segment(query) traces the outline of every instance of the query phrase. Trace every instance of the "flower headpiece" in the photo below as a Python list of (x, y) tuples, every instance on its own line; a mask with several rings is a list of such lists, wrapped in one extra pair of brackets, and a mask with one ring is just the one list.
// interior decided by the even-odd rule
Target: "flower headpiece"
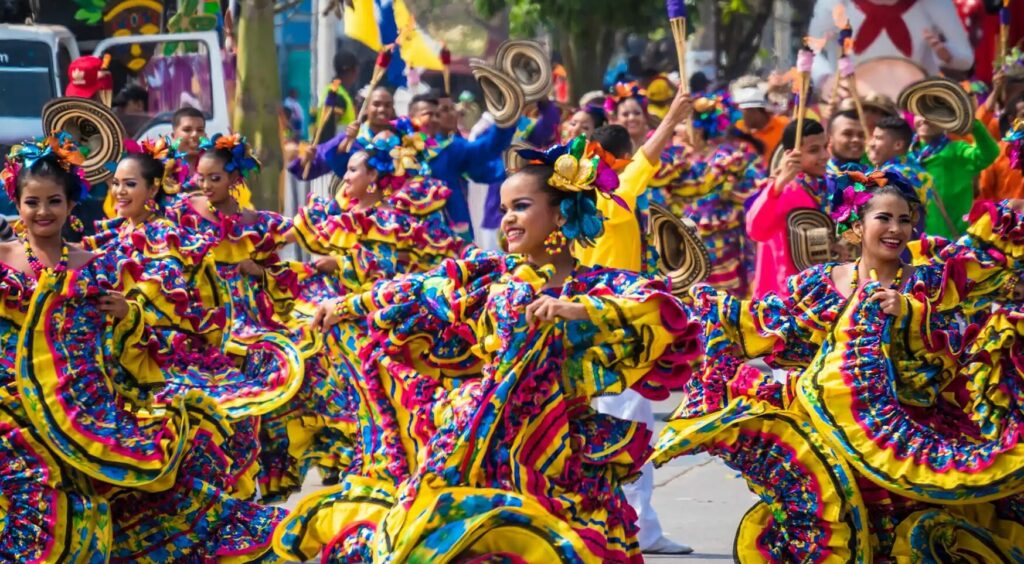
[(212, 137), (201, 141), (199, 147), (201, 154), (215, 150), (226, 149), (231, 155), (229, 160), (225, 165), (225, 171), (230, 172), (237, 172), (247, 179), (253, 171), (259, 171), (261, 164), (253, 154), (252, 149), (245, 137), (239, 134), (225, 135), (217, 133)]
[(561, 211), (566, 220), (561, 232), (569, 239), (576, 241), (585, 246), (593, 245), (596, 239), (603, 231), (603, 219), (593, 200), (586, 196), (586, 192), (593, 190), (628, 210), (626, 203), (614, 193), (620, 184), (616, 168), (621, 168), (624, 162), (606, 153), (597, 142), (588, 142), (584, 135), (580, 135), (565, 145), (555, 145), (544, 151), (528, 149), (519, 150), (518, 154), (529, 162), (550, 165), (555, 170), (546, 183), (557, 190), (575, 194), (561, 202)]
[(0, 181), (11, 202), (15, 200), (17, 177), (23, 167), (31, 171), (40, 162), (49, 159), (76, 178), (78, 187), (77, 201), (82, 201), (87, 195), (89, 188), (82, 165), (86, 159), (68, 133), (62, 131), (50, 136), (36, 139), (35, 141), (13, 146), (7, 156), (5, 165), (0, 174)]
[(635, 82), (624, 83), (619, 82), (612, 87), (611, 91), (604, 101), (604, 110), (609, 114), (614, 114), (621, 103), (626, 100), (631, 98), (636, 100), (641, 106), (646, 113), (648, 102), (645, 91)]
[(404, 116), (390, 123), (397, 133), (393, 135), (379, 135), (370, 140), (359, 138), (355, 144), (355, 150), (367, 153), (368, 157), (366, 164), (369, 168), (378, 172), (378, 183), (382, 183), (387, 187), (398, 188), (408, 176), (429, 176), (428, 153), (436, 142), (418, 129), (411, 119)]
[(1008, 130), (1003, 140), (1008, 143), (1009, 147), (1008, 155), (1011, 168), (1024, 171), (1024, 119), (1017, 119), (1010, 130)]
[(178, 152), (174, 143), (170, 141), (169, 137), (159, 137), (155, 139), (148, 138), (139, 142), (129, 138), (124, 141), (124, 154), (137, 154), (148, 155), (163, 165), (163, 172), (158, 184), (165, 194), (172, 195), (180, 192), (182, 184), (186, 182), (187, 171), (182, 162), (184, 155)]
[(693, 117), (695, 128), (705, 131), (708, 139), (713, 139), (724, 135), (736, 120), (736, 110), (727, 92), (718, 92), (695, 101)]
[(406, 176), (408, 171), (413, 171), (420, 176), (430, 176), (430, 169), (428, 163), (428, 149), (437, 144), (436, 140), (429, 137), (417, 127), (409, 117), (404, 116), (391, 123), (400, 136), (400, 144), (389, 152), (395, 163), (395, 176)]
[(893, 186), (915, 207), (920, 205), (918, 197), (912, 186), (902, 174), (894, 171), (875, 171), (868, 173), (857, 171), (846, 171), (836, 177), (832, 187), (832, 217), (836, 224), (837, 234), (842, 234), (852, 228), (853, 224), (862, 219), (860, 215), (863, 207), (871, 198), (876, 189), (888, 186)]
[(1003, 73), (1010, 77), (1014, 78), (1024, 76), (1024, 52), (1018, 47), (1014, 47), (1004, 57), (1001, 67)]

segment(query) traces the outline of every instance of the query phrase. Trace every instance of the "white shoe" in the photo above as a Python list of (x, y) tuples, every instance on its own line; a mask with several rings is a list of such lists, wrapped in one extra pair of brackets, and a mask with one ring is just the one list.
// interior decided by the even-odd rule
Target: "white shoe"
[(647, 547), (642, 549), (642, 553), (649, 554), (683, 555), (692, 553), (693, 549), (686, 545), (676, 543), (664, 536), (663, 536)]

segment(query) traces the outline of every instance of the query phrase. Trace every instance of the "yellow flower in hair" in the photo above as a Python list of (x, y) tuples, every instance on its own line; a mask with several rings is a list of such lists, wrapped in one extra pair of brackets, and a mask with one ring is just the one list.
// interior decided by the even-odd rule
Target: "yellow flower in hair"
[(390, 153), (395, 165), (395, 176), (404, 176), (408, 170), (420, 171), (421, 167), (420, 157), (426, 147), (425, 137), (421, 133), (402, 136), (402, 144), (393, 148)]
[(579, 192), (593, 189), (592, 185), (597, 169), (594, 158), (577, 158), (574, 154), (569, 153), (560, 156), (554, 163), (554, 173), (548, 182), (553, 187), (566, 191)]

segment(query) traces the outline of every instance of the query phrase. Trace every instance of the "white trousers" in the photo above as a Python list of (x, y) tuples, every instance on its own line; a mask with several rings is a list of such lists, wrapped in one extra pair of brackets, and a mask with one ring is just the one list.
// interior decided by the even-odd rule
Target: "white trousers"
[[(642, 469), (640, 478), (632, 483), (623, 485), (623, 489), (628, 502), (636, 512), (638, 517), (637, 524), (639, 528), (638, 540), (641, 550), (646, 549), (662, 537), (663, 532), (656, 512), (651, 503), (654, 484), (654, 464), (648, 463)], [(654, 418), (652, 402), (631, 389), (619, 395), (596, 398), (596, 409), (601, 413), (627, 420), (643, 423), (654, 431)]]

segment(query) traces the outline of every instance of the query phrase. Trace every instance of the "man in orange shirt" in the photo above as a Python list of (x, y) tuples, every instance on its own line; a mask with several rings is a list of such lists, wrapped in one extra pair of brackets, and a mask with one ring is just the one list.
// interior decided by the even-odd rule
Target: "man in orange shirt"
[[(992, 165), (981, 173), (978, 184), (978, 200), (1000, 200), (1008, 198), (1019, 198), (1024, 197), (1024, 175), (1021, 168), (1012, 168), (1009, 155), (1010, 143), (1004, 140), (1000, 145), (1000, 155)], [(1013, 127), (1016, 123), (1024, 123), (1017, 120), (1024, 120), (1024, 93), (1008, 102), (1006, 109), (1006, 117), (1011, 128), (1008, 132), (1007, 137), (1014, 133), (1018, 136), (1023, 132), (1015, 131)]]
[(750, 134), (763, 143), (764, 149), (761, 156), (768, 163), (782, 139), (783, 131), (790, 120), (786, 117), (769, 113), (766, 95), (757, 87), (738, 88), (733, 99), (738, 108), (742, 111), (743, 117), (736, 125), (740, 130)]

